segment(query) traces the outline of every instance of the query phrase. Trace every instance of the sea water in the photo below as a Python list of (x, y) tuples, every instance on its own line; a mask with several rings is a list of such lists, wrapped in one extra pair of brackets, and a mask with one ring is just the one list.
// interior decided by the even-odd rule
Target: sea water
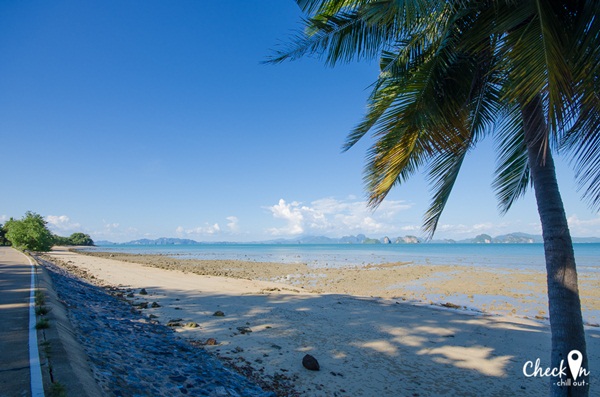
[[(312, 267), (330, 267), (361, 266), (394, 262), (431, 265), (469, 265), (491, 267), (530, 268), (544, 269), (545, 265), (543, 244), (435, 244), (430, 244), (212, 244), (182, 245), (115, 245), (94, 247), (90, 250), (139, 254), (157, 254), (184, 259), (243, 260), (259, 262), (296, 263), (304, 263)], [(574, 244), (577, 267), (580, 272), (600, 272), (600, 244), (594, 243)]]
[[(95, 247), (89, 249), (96, 251), (142, 254), (157, 254), (183, 259), (242, 260), (260, 262), (289, 263), (304, 263), (313, 268), (334, 268), (398, 262), (419, 265), (452, 265), (479, 266), (497, 270), (501, 272), (509, 269), (546, 271), (543, 244), (435, 244), (325, 244), (321, 245), (301, 244), (209, 244), (187, 245), (116, 245)], [(531, 313), (532, 308), (546, 309), (547, 301), (545, 296), (535, 297), (534, 302), (527, 304), (516, 299), (503, 296), (494, 297), (485, 295), (478, 295), (474, 302), (464, 294), (456, 294), (451, 297), (437, 297), (433, 294), (429, 294), (426, 300), (435, 302), (450, 299), (461, 306), (479, 308), (495, 299), (510, 303), (521, 313)], [(580, 243), (574, 245), (578, 273), (590, 275), (594, 278), (600, 277), (600, 243)], [(584, 321), (589, 324), (596, 324), (600, 322), (600, 311), (587, 309), (584, 313)], [(413, 288), (424, 288), (421, 284), (417, 283)], [(404, 284), (403, 288), (411, 289)]]

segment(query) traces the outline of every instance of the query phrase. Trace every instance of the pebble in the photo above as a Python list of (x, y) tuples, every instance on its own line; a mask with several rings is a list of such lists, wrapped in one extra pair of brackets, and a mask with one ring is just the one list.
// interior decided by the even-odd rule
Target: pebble
[(302, 363), (305, 368), (312, 371), (318, 371), (320, 370), (320, 366), (316, 358), (309, 354), (306, 354), (303, 358)]
[[(220, 361), (201, 348), (195, 348), (177, 336), (170, 328), (150, 320), (132, 308), (126, 300), (117, 298), (123, 291), (106, 290), (83, 281), (53, 263), (41, 261), (51, 276), (60, 300), (64, 301), (68, 309), (68, 314), (80, 342), (90, 359), (90, 365), (97, 383), (107, 396), (129, 397), (154, 395), (167, 396), (195, 395), (199, 396), (248, 397), (275, 397), (275, 393), (267, 392), (246, 378), (224, 367)], [(146, 292), (143, 288), (139, 293)]]

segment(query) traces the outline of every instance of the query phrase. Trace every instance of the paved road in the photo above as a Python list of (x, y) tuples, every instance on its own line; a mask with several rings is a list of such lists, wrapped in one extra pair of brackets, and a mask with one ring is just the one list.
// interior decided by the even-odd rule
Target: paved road
[(28, 343), (29, 339), (29, 303), (31, 276), (31, 266), (25, 256), (19, 252), (9, 247), (0, 247), (0, 397), (31, 396)]

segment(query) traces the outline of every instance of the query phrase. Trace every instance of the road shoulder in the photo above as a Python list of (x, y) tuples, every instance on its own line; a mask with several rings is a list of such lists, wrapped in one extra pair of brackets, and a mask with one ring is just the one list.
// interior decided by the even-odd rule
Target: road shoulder
[[(47, 270), (42, 266), (37, 266), (38, 288), (45, 293), (45, 304), (49, 311), (45, 316), (50, 324), (49, 328), (38, 331), (39, 333), (40, 353), (43, 358), (43, 375), (46, 390), (50, 390), (54, 387), (56, 391), (63, 389), (66, 396), (76, 396), (99, 397), (103, 396), (90, 368), (89, 359), (80, 343), (67, 315), (67, 309), (62, 301), (60, 301), (53, 286), (52, 280)], [(33, 258), (39, 263), (39, 259)]]

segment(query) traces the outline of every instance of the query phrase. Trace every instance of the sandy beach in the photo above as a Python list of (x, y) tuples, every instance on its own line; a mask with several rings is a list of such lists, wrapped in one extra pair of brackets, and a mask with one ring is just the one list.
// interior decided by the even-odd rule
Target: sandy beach
[[(433, 265), (398, 263), (372, 264), (339, 268), (312, 267), (305, 264), (295, 264), (233, 260), (210, 260), (182, 259), (161, 255), (150, 255), (98, 252), (87, 252), (89, 255), (151, 266), (171, 270), (176, 270), (203, 275), (219, 276), (281, 283), (315, 293), (329, 293), (400, 300), (422, 304), (442, 304), (457, 305), (469, 310), (541, 320), (547, 320), (547, 298), (546, 275), (543, 269), (536, 270), (531, 268), (519, 269), (504, 267), (481, 267), (470, 265)], [(600, 321), (600, 275), (596, 272), (579, 271), (579, 282), (585, 323), (597, 326)]]
[[(177, 319), (176, 332), (196, 345), (204, 345), (211, 337), (217, 343), (203, 347), (226, 362), (257, 378), (290, 380), (299, 396), (422, 396), (455, 395), (469, 396), (546, 395), (548, 384), (545, 378), (523, 376), (525, 362), (539, 360), (549, 366), (550, 333), (546, 320), (544, 275), (511, 271), (502, 272), (458, 266), (421, 267), (398, 263), (346, 269), (313, 269), (300, 265), (229, 261), (184, 261), (166, 257), (113, 254), (85, 255), (57, 248), (46, 256), (101, 285), (114, 286), (133, 293), (132, 303), (149, 303), (142, 313), (164, 324)], [(596, 327), (586, 327), (592, 390), (597, 383), (597, 369), (600, 362), (600, 330)], [(598, 310), (598, 278), (587, 274), (580, 280), (584, 310)], [(301, 365), (304, 354), (312, 354), (319, 362), (321, 371), (308, 371)], [(447, 306), (430, 305), (431, 296)], [(140, 296), (142, 287), (149, 294)], [(185, 326), (194, 322), (198, 327)], [(224, 316), (214, 316), (219, 310)]]

